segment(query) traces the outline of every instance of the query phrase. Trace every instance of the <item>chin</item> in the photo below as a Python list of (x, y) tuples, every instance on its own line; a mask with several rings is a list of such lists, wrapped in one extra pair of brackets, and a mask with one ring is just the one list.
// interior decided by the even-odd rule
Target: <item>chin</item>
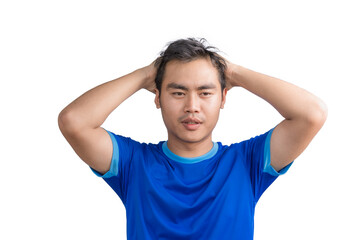
[(188, 136), (193, 134), (190, 134), (186, 136), (178, 136), (178, 140), (179, 139), (184, 142), (189, 143), (197, 143), (205, 141), (210, 138), (211, 140), (211, 135), (198, 135)]

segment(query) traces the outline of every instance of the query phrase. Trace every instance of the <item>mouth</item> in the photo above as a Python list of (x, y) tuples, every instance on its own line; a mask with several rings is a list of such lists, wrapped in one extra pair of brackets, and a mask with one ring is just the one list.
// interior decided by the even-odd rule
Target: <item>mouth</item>
[(187, 118), (181, 121), (182, 123), (189, 124), (200, 124), (202, 123), (199, 119), (195, 118), (189, 118), (191, 117)]
[(185, 121), (181, 123), (188, 124), (201, 124), (198, 122), (189, 121)]
[(202, 123), (199, 119), (195, 118), (187, 118), (182, 121), (181, 122), (185, 128), (186, 129), (190, 131), (193, 131), (198, 129)]

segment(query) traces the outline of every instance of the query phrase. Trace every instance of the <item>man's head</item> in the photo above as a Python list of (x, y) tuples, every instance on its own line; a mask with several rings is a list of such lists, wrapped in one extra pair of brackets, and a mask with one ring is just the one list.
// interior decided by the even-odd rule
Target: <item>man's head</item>
[(161, 95), (161, 89), (166, 66), (171, 61), (176, 60), (182, 62), (189, 62), (201, 58), (209, 58), (212, 64), (218, 71), (221, 90), (224, 90), (226, 86), (225, 76), (226, 64), (225, 59), (216, 53), (217, 49), (213, 46), (209, 46), (204, 38), (198, 40), (194, 38), (190, 38), (186, 39), (181, 39), (170, 43), (166, 49), (160, 53), (160, 57), (156, 60), (155, 65), (157, 68), (157, 72), (155, 80), (156, 87)]
[(224, 59), (204, 46), (204, 40), (187, 39), (174, 42), (161, 54), (161, 58), (157, 61), (159, 67), (156, 85), (157, 85), (155, 101), (157, 108), (161, 108), (163, 119), (168, 131), (168, 144), (178, 146), (185, 143), (204, 143), (208, 146), (212, 146), (212, 142), (211, 138), (212, 132), (218, 120), (220, 109), (224, 107), (226, 96), (225, 79), (224, 72), (226, 67)]

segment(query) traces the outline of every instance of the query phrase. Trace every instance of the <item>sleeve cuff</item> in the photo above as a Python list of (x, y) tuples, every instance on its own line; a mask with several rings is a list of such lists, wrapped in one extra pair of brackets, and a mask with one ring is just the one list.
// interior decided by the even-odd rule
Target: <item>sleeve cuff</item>
[(108, 178), (119, 175), (118, 174), (119, 164), (119, 150), (117, 142), (113, 133), (107, 131), (112, 140), (113, 150), (110, 168), (109, 171), (104, 174), (99, 173), (99, 172), (94, 169), (90, 167), (90, 168), (96, 176), (104, 178)]
[(282, 175), (286, 173), (293, 163), (294, 162), (292, 162), (282, 169), (279, 172), (274, 169), (271, 165), (270, 145), (271, 136), (274, 129), (273, 127), (268, 133), (265, 141), (264, 152), (264, 167), (263, 171), (273, 176), (278, 176)]

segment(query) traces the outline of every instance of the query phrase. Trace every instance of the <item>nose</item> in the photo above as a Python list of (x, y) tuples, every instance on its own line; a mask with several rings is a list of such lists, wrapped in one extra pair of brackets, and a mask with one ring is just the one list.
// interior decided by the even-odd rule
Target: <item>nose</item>
[(200, 110), (200, 102), (198, 98), (197, 94), (188, 94), (185, 100), (185, 103), (184, 112), (189, 113), (198, 113)]

